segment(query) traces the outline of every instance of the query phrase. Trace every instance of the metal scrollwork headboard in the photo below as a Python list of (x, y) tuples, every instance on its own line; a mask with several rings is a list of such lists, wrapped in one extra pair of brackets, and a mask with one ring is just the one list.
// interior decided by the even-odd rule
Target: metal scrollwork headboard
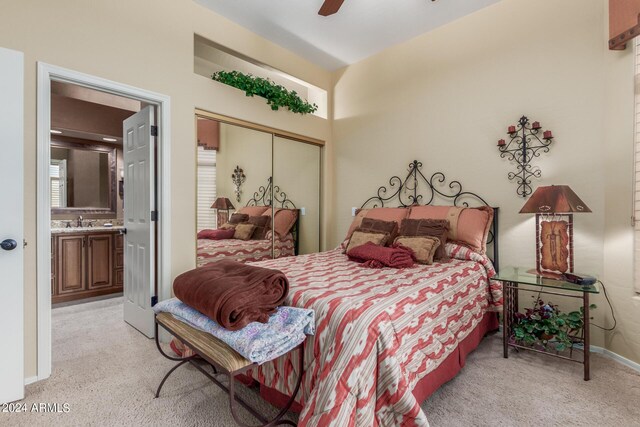
[(277, 208), (290, 209), (296, 209), (295, 204), (290, 200), (285, 192), (281, 190), (278, 185), (273, 186), (273, 178), (269, 176), (267, 185), (259, 187), (258, 191), (254, 192), (253, 197), (247, 202), (246, 206), (273, 206)]
[[(281, 190), (278, 185), (273, 186), (273, 178), (269, 176), (267, 186), (260, 186), (251, 199), (247, 202), (246, 206), (266, 206), (284, 209), (297, 209), (294, 203), (290, 200), (285, 192)], [(294, 241), (294, 251), (295, 255), (299, 255), (300, 235), (300, 230), (299, 225), (300, 217), (299, 212), (296, 221), (291, 231)]]
[[(452, 180), (447, 184), (445, 175), (441, 172), (436, 172), (428, 178), (421, 171), (423, 164), (419, 160), (415, 160), (409, 164), (407, 173), (404, 179), (399, 176), (392, 176), (388, 181), (388, 185), (379, 187), (376, 195), (369, 198), (362, 204), (361, 209), (366, 208), (385, 207), (387, 203), (396, 202), (398, 207), (408, 207), (416, 205), (431, 205), (438, 199), (443, 199), (450, 202), (452, 206), (467, 207), (474, 205), (491, 206), (485, 199), (475, 193), (463, 190), (462, 184), (458, 181)], [(493, 258), (494, 267), (498, 270), (498, 208), (493, 207), (494, 211), (493, 223), (488, 236), (487, 244), (493, 244)], [(427, 185), (421, 187), (420, 182)]]

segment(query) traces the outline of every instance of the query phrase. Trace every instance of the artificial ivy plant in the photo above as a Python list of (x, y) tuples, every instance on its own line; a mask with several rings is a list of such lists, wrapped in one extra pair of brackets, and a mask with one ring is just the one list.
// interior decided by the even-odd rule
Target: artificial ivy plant
[(272, 110), (276, 111), (283, 107), (287, 107), (291, 112), (302, 114), (314, 113), (319, 108), (315, 103), (311, 104), (304, 100), (294, 91), (289, 91), (284, 87), (266, 78), (262, 78), (236, 71), (220, 71), (212, 74), (212, 79), (244, 91), (247, 97), (256, 95), (266, 99)]

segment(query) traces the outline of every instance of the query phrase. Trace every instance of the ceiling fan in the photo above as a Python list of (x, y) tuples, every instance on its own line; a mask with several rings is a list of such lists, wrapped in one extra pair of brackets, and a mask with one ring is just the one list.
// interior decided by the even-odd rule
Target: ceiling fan
[[(318, 13), (319, 15), (324, 16), (329, 16), (334, 14), (338, 12), (344, 1), (345, 0), (325, 0)], [(433, 2), (434, 0), (430, 0)]]
[(339, 10), (342, 5), (344, 1), (345, 0), (325, 0), (318, 13), (319, 15), (324, 16), (328, 16), (334, 14)]

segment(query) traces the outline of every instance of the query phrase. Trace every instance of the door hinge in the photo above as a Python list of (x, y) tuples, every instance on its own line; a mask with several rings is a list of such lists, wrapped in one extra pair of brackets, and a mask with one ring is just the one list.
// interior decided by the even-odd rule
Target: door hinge
[(155, 210), (151, 212), (151, 221), (158, 221), (158, 212), (159, 211)]
[(156, 305), (158, 302), (158, 297), (156, 296), (152, 296), (151, 299), (151, 305), (152, 307)]
[(158, 135), (158, 127), (154, 125), (153, 124), (150, 128), (151, 136), (157, 137)]

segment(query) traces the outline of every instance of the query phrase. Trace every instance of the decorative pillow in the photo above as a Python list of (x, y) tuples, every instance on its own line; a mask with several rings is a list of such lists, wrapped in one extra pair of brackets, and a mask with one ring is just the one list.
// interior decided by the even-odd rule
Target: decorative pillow
[(216, 229), (218, 230), (206, 229), (202, 230), (197, 234), (197, 238), (200, 239), (218, 240), (231, 239), (234, 237), (235, 230), (232, 228), (228, 229)]
[(235, 227), (234, 237), (232, 238), (242, 240), (250, 240), (253, 234), (256, 229), (256, 225), (245, 223), (239, 224)]
[(370, 242), (376, 245), (381, 246), (385, 246), (389, 238), (389, 233), (363, 231), (356, 229), (352, 234), (346, 249), (347, 252), (353, 248), (364, 244)]
[(249, 215), (240, 213), (233, 213), (230, 218), (229, 217), (228, 223), (233, 224), (237, 224), (247, 222), (248, 218), (249, 220)]
[(417, 236), (424, 237), (426, 236), (438, 238), (439, 244), (436, 249), (434, 259), (436, 261), (446, 261), (449, 259), (446, 253), (445, 245), (447, 241), (449, 229), (449, 224), (448, 220), (422, 219), (404, 219), (401, 224), (399, 234), (402, 236)]
[(270, 229), (270, 216), (265, 216), (259, 215), (261, 216), (251, 216), (248, 220), (247, 224), (252, 224), (256, 226), (256, 228), (251, 238), (253, 240), (265, 240), (267, 231)]
[(364, 231), (383, 232), (389, 234), (389, 242), (392, 242), (398, 234), (399, 224), (394, 221), (387, 221), (365, 217), (362, 221), (359, 229)]
[(225, 230), (230, 229), (235, 229), (238, 224), (234, 224), (227, 222), (220, 226), (219, 229)]
[[(274, 214), (274, 222), (273, 227), (275, 232), (281, 237), (285, 237), (291, 230), (295, 224), (297, 220), (298, 216), (298, 209), (288, 209), (276, 208)], [(271, 211), (267, 211), (262, 214), (264, 216), (271, 217)]]
[(247, 206), (243, 207), (237, 211), (238, 213), (245, 214), (249, 216), (257, 216), (262, 215), (266, 210), (270, 211), (272, 207), (268, 206)]
[(345, 240), (349, 239), (351, 235), (361, 224), (364, 218), (374, 219), (391, 222), (395, 222), (399, 226), (402, 220), (407, 217), (410, 209), (404, 208), (374, 208), (372, 209), (362, 209), (358, 211), (349, 229)]
[(433, 263), (435, 253), (441, 241), (438, 238), (429, 236), (404, 236), (400, 235), (395, 239), (394, 243), (412, 249), (416, 258), (417, 262), (429, 265)]
[(450, 225), (448, 238), (463, 244), (480, 253), (486, 253), (486, 244), (494, 213), (491, 207), (468, 208), (444, 206), (415, 206), (410, 208), (409, 219), (445, 219), (449, 221)]

